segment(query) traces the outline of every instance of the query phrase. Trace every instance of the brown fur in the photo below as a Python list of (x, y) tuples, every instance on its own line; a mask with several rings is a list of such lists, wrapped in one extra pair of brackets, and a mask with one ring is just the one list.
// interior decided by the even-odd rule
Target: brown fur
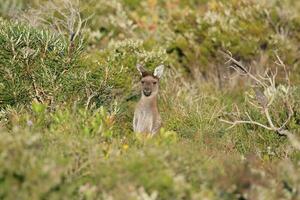
[(157, 97), (159, 89), (159, 78), (153, 75), (148, 75), (144, 76), (142, 75), (141, 83), (142, 91), (141, 90), (142, 96), (136, 107), (134, 115), (133, 126), (135, 132), (141, 133), (145, 133), (154, 134), (158, 132), (162, 124), (161, 119), (158, 108), (157, 101)]

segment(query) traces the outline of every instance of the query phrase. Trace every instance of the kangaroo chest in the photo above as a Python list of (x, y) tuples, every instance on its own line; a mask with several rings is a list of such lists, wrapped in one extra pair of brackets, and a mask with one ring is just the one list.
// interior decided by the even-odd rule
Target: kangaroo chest
[(138, 105), (135, 111), (134, 118), (134, 130), (135, 132), (144, 133), (155, 133), (160, 126), (160, 117), (158, 111), (156, 107), (152, 107), (147, 105), (140, 105), (142, 104)]

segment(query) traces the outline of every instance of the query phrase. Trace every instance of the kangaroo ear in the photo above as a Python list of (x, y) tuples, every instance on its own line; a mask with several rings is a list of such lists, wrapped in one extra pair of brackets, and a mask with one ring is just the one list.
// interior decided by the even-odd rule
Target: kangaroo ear
[(159, 65), (159, 66), (155, 68), (153, 75), (159, 78), (161, 78), (163, 74), (164, 70), (164, 65)]
[(141, 76), (145, 76), (147, 72), (145, 68), (140, 64), (137, 64), (136, 67), (139, 72)]

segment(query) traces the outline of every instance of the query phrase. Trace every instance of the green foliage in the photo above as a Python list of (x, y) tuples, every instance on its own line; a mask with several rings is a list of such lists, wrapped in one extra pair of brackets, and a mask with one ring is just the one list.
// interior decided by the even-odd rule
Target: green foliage
[(73, 92), (81, 90), (80, 86), (82, 82), (79, 77), (81, 72), (80, 67), (80, 61), (82, 49), (82, 43), (76, 43), (74, 47), (60, 36), (47, 30), (38, 30), (19, 23), (11, 23), (1, 20), (0, 43), (1, 48), (0, 61), (1, 72), (0, 79), (2, 87), (1, 86), (0, 106), (3, 107), (7, 105), (15, 106), (19, 104), (28, 104), (34, 99), (41, 102), (49, 102), (64, 101), (70, 97)]
[[(134, 0), (42, 1), (17, 0), (0, 2), (0, 85), (0, 199), (206, 199), (299, 199), (299, 168), (300, 152), (287, 139), (271, 131), (249, 124), (241, 125), (229, 130), (219, 119), (234, 114), (246, 119), (241, 113), (247, 112), (255, 120), (265, 124), (269, 123), (259, 110), (244, 102), (256, 96), (249, 86), (249, 79), (230, 78), (234, 73), (226, 67), (224, 59), (218, 50), (230, 50), (235, 58), (252, 67), (252, 72), (262, 72), (268, 67), (274, 69), (274, 50), (282, 58), (291, 76), (292, 89), (288, 100), (293, 102), (293, 115), (284, 128), (294, 133), (295, 138), (299, 139), (300, 123), (299, 61), (300, 23), (300, 2), (288, 0), (281, 1), (273, 0), (269, 1), (205, 0), (198, 1), (158, 0), (138, 1)], [(132, 121), (134, 106), (139, 97), (139, 74), (135, 68), (138, 63), (143, 64), (151, 72), (159, 63), (166, 66), (164, 75), (160, 82), (159, 108), (163, 121), (163, 127), (158, 135), (150, 137), (132, 132)], [(282, 124), (288, 116), (284, 104), (285, 81), (284, 69), (279, 68), (276, 91), (265, 91), (267, 96), (274, 95), (274, 102), (269, 110), (275, 124)]]
[[(213, 73), (212, 76), (216, 76), (216, 69), (210, 66), (220, 63), (218, 51), (225, 49), (231, 51), (235, 57), (247, 61), (254, 59), (254, 56), (262, 52), (270, 53), (277, 49), (281, 52), (285, 52), (284, 54), (285, 62), (289, 63), (291, 61), (290, 56), (295, 57), (297, 52), (296, 47), (292, 43), (300, 42), (294, 37), (286, 37), (283, 30), (291, 30), (294, 34), (298, 34), (294, 28), (289, 28), (295, 26), (299, 27), (292, 16), (284, 16), (278, 7), (275, 9), (268, 5), (264, 4), (258, 4), (253, 1), (234, 1), (230, 2), (226, 1), (210, 1), (208, 4), (208, 11), (199, 14), (196, 10), (188, 9), (188, 14), (182, 14), (187, 11), (177, 10), (171, 13), (172, 21), (169, 28), (176, 33), (171, 37), (167, 38), (170, 44), (169, 48), (169, 52), (173, 52), (177, 54), (178, 63), (173, 64), (179, 67), (184, 66), (188, 72), (192, 72), (192, 75), (199, 69), (203, 76), (208, 76), (207, 73)], [(288, 20), (293, 25), (286, 27), (281, 27), (283, 21)], [(284, 48), (288, 48), (292, 51), (287, 52)], [(277, 29), (280, 27), (282, 32)]]

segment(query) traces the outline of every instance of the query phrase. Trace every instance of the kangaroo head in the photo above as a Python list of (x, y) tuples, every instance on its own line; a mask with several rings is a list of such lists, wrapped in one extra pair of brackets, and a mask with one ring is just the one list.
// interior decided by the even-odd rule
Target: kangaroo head
[(154, 73), (151, 73), (145, 70), (145, 68), (140, 65), (137, 65), (137, 68), (141, 75), (141, 79), (142, 95), (146, 97), (154, 96), (157, 95), (159, 88), (159, 80), (163, 74), (164, 67), (165, 66), (161, 65), (155, 68)]

